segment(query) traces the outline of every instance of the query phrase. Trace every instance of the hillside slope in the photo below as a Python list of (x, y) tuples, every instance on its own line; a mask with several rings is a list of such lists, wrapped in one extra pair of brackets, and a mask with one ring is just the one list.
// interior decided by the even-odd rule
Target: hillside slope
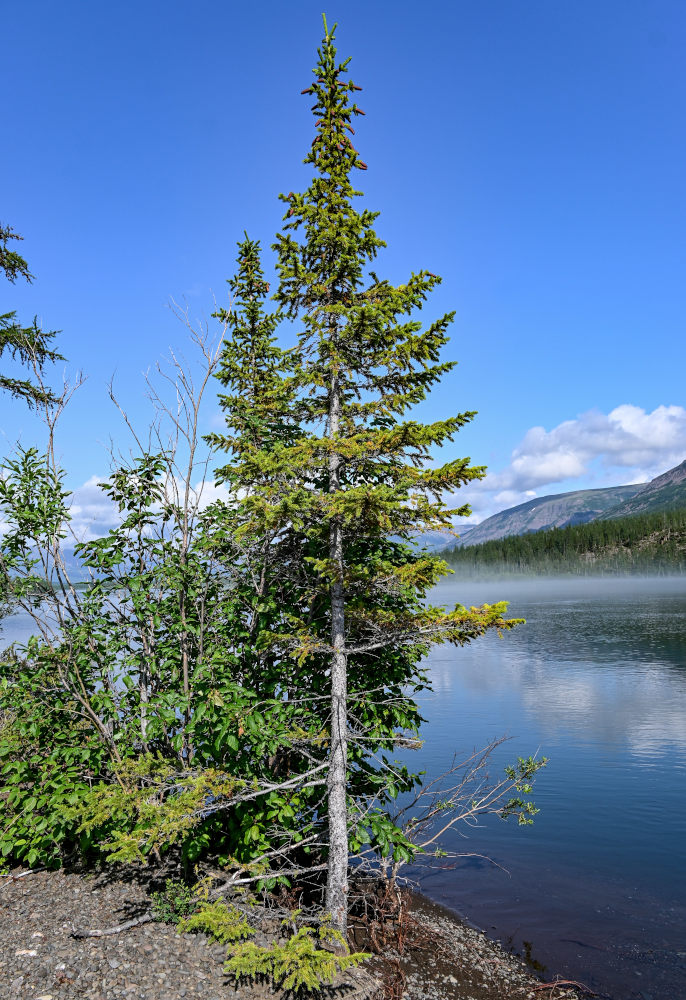
[(584, 523), (598, 519), (608, 511), (633, 498), (645, 488), (645, 484), (632, 485), (589, 490), (582, 490), (536, 498), (493, 515), (472, 529), (459, 544), (470, 546), (509, 536)]
[(686, 460), (679, 465), (652, 480), (639, 493), (619, 503), (602, 514), (602, 519), (612, 519), (628, 517), (640, 514), (655, 513), (686, 508)]

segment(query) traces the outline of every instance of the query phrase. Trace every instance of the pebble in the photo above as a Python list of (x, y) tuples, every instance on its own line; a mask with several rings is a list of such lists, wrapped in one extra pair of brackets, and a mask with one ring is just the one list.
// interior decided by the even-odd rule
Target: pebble
[[(403, 1000), (521, 1000), (540, 997), (540, 981), (534, 978), (519, 958), (503, 951), (501, 946), (417, 894), (412, 894), (411, 919), (415, 921), (419, 936), (416, 940), (420, 947), (414, 948), (410, 939), (404, 955), (398, 956), (405, 979)], [(555, 1000), (580, 1000), (581, 994), (572, 989), (561, 988), (555, 991)]]
[(223, 971), (224, 949), (219, 960), (211, 954), (207, 944), (190, 934), (181, 938), (171, 926), (161, 924), (143, 925), (113, 937), (76, 939), (71, 937), (72, 924), (80, 928), (108, 927), (146, 912), (151, 904), (145, 889), (134, 882), (113, 880), (112, 876), (88, 877), (59, 871), (30, 874), (20, 882), (3, 884), (0, 890), (0, 918), (3, 930), (0, 940), (0, 1000), (122, 1000), (167, 1000), (178, 997), (193, 1000), (215, 995), (223, 1000), (243, 1000), (239, 991), (233, 991)]

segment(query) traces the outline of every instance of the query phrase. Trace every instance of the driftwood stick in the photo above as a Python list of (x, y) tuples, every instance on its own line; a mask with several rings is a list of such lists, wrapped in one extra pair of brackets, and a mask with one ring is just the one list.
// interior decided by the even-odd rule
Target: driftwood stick
[(104, 936), (115, 935), (132, 928), (154, 920), (153, 914), (147, 914), (138, 918), (127, 921), (119, 925), (107, 928), (79, 930), (72, 923), (72, 929), (71, 936), (74, 938), (79, 938), (100, 937)]

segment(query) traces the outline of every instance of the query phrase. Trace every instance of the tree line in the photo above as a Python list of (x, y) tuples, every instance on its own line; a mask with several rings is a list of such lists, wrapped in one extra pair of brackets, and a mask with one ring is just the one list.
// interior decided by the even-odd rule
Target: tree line
[(608, 520), (598, 520), (583, 524), (511, 536), (470, 546), (454, 546), (440, 553), (455, 571), (477, 575), (481, 573), (547, 574), (652, 573), (686, 573), (686, 508)]

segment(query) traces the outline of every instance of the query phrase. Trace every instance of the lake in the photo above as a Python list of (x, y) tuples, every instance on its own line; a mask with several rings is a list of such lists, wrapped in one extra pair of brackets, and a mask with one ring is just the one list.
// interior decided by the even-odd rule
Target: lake
[(534, 800), (540, 811), (532, 827), (488, 817), (482, 827), (451, 835), (448, 849), (485, 855), (497, 864), (470, 857), (420, 875), (421, 890), (540, 965), (546, 978), (559, 974), (619, 1000), (678, 1000), (686, 995), (686, 578), (636, 579), (507, 580), (494, 583), (461, 581), (451, 577), (434, 590), (431, 603), (467, 605), (509, 599), (511, 617), (525, 617), (528, 622), (502, 637), (487, 636), (463, 648), (437, 647), (427, 659), (434, 690), (420, 694), (426, 744), (407, 760), (433, 777), (451, 764), (453, 749), (462, 754), (506, 734), (512, 739), (495, 751), (492, 775), (509, 761), (538, 752), (550, 761), (536, 778)]

